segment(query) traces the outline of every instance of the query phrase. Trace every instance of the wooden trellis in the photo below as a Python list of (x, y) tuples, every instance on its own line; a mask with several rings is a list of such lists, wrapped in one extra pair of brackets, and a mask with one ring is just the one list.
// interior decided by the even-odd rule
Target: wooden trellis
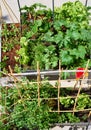
[[(75, 101), (73, 109), (69, 110), (60, 110), (60, 100), (59, 102), (61, 95), (60, 96), (61, 82), (61, 78), (60, 77), (62, 76), (60, 76), (62, 72), (61, 66), (59, 62), (59, 72), (58, 85), (57, 87), (53, 86), (55, 89), (58, 89), (58, 93), (57, 96), (58, 94), (57, 98), (42, 98), (46, 100), (55, 99), (58, 101), (58, 110), (56, 111), (49, 111), (52, 112), (58, 112), (58, 113), (62, 112), (60, 113), (65, 112), (72, 112), (74, 114), (76, 112), (84, 111), (82, 112), (86, 111), (90, 111), (89, 112), (88, 118), (90, 116), (91, 112), (91, 108), (86, 109), (82, 110), (84, 109), (80, 110), (76, 110), (76, 106), (78, 98), (79, 98), (80, 92), (83, 86), (83, 84), (80, 85), (78, 89), (77, 96), (70, 96), (70, 98), (75, 98)], [(38, 74), (37, 77), (38, 81), (37, 79), (38, 85), (38, 103), (40, 107), (40, 99), (41, 99), (39, 95), (41, 94), (39, 94), (40, 92), (40, 84), (39, 86), (40, 82), (41, 82), (39, 77), (41, 77), (39, 67), (39, 63), (38, 66), (37, 70)], [(85, 74), (87, 71), (89, 63), (89, 59), (86, 66), (86, 67), (84, 71), (84, 74), (82, 80), (86, 79), (85, 78)], [(63, 97), (65, 98), (69, 98), (69, 96), (67, 97)], [(89, 96), (91, 96), (90, 94)]]
[[(57, 110), (51, 110), (48, 112), (54, 112), (58, 113), (69, 112), (73, 113), (73, 116), (75, 112), (86, 112), (87, 110), (88, 114), (88, 118), (90, 117), (91, 113), (91, 108), (77, 110), (76, 107), (77, 103), (80, 93), (81, 90), (83, 86), (83, 84), (81, 84), (77, 90), (78, 91), (77, 94), (78, 95), (72, 96), (71, 95), (70, 98), (74, 98), (75, 100), (75, 101), (73, 106), (74, 107), (69, 110), (64, 110), (60, 109), (60, 102), (61, 94), (60, 96), (61, 86), (61, 82), (62, 78), (61, 80), (62, 71), (60, 61), (59, 63), (59, 71), (57, 83), (59, 83), (55, 86), (56, 85), (52, 86), (53, 88), (58, 90), (57, 93), (57, 97), (47, 98), (41, 98), (40, 95), (41, 83), (45, 82), (47, 81), (42, 81), (41, 78), (40, 70), (39, 65), (39, 63), (37, 63), (37, 81), (33, 82), (28, 82), (29, 84), (36, 84), (37, 82), (38, 91), (37, 95), (38, 94), (37, 98), (38, 96), (38, 106), (39, 108), (41, 104), (41, 100), (56, 100), (57, 102)], [(20, 83), (23, 88), (26, 83), (27, 85), (27, 82), (22, 82), (24, 81), (19, 80), (16, 76), (13, 75), (11, 67), (9, 65), (10, 74), (9, 72), (8, 76), (13, 78), (14, 80), (14, 86), (16, 86), (16, 88), (18, 91), (19, 96), (24, 107), (24, 110), (22, 111), (27, 111), (27, 109), (25, 105), (23, 104), (23, 100), (24, 100), (20, 92), (20, 88), (18, 88), (17, 83), (18, 82)], [(86, 67), (84, 71), (84, 74), (82, 80), (86, 79), (85, 78), (85, 72), (87, 72), (89, 62), (88, 60)], [(4, 106), (5, 104), (5, 111), (7, 111), (6, 101), (7, 99), (5, 96)], [(5, 88), (8, 97), (8, 92), (7, 85)], [(13, 102), (15, 103), (11, 105), (17, 105), (17, 102)], [(63, 98), (65, 98), (65, 99), (69, 98), (69, 96), (67, 96)], [(1, 120), (3, 120), (7, 119), (5, 118), (3, 119)], [(37, 99), (33, 99), (31, 100), (35, 100)], [(2, 99), (2, 98), (0, 99), (1, 101)], [(91, 98), (91, 95), (89, 95), (90, 96)], [(8, 115), (7, 118), (8, 120)], [(27, 98), (26, 100), (28, 100)], [(2, 113), (1, 114), (2, 116)]]

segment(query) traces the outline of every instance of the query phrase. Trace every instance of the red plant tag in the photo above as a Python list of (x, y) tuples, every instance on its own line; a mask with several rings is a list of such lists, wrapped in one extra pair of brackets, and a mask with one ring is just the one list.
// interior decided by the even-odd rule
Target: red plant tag
[(76, 77), (76, 79), (79, 79), (83, 77), (84, 72), (84, 68), (77, 68)]

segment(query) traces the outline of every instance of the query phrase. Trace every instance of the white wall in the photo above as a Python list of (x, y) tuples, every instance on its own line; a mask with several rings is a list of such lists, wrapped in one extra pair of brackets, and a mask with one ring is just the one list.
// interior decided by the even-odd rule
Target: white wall
[[(18, 7), (17, 0), (5, 0), (8, 4), (10, 8), (9, 7), (7, 11), (7, 6), (4, 5), (3, 0), (0, 0), (0, 4), (2, 9), (2, 13), (4, 18), (6, 17), (7, 18), (6, 21), (8, 23), (12, 22), (10, 23), (15, 22), (16, 23), (20, 21), (19, 8)], [(35, 3), (41, 3), (45, 5), (49, 8), (52, 8), (52, 0), (19, 0), (20, 2), (21, 7), (23, 7), (25, 5), (29, 6)], [(74, 0), (54, 0), (55, 6), (61, 6), (64, 2), (71, 1), (76, 1)], [(85, 1), (87, 0), (80, 0), (85, 6)], [(91, 0), (88, 0), (88, 5), (91, 5)], [(12, 11), (10, 9), (11, 7)], [(13, 10), (14, 14), (12, 12)], [(9, 13), (8, 11), (9, 9)], [(15, 13), (15, 17), (14, 15)]]

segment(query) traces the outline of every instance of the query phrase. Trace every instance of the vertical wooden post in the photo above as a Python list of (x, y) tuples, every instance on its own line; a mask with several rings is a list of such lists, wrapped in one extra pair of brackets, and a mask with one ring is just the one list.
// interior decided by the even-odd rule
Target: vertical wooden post
[(90, 117), (91, 113), (91, 111), (89, 111), (88, 117)]
[(59, 73), (58, 86), (58, 114), (60, 111), (60, 92), (61, 82), (60, 78), (61, 70), (60, 60), (59, 62)]
[(19, 81), (17, 79), (13, 74), (13, 72), (10, 66), (9, 65), (10, 75), (12, 78), (13, 76), (14, 82), (15, 84), (19, 95), (21, 99), (23, 105), (25, 109), (26, 109), (25, 105), (23, 101), (23, 98), (21, 92), (17, 86), (16, 81)]
[(40, 106), (40, 73), (39, 62), (37, 62), (37, 79), (38, 91), (38, 106)]

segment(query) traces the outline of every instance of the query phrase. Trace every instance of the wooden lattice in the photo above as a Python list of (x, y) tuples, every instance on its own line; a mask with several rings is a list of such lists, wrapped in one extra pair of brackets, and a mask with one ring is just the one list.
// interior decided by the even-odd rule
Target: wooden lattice
[[(91, 113), (91, 108), (82, 109), (78, 110), (76, 108), (77, 102), (80, 95), (81, 90), (83, 86), (83, 84), (80, 84), (79, 88), (77, 90), (77, 95), (73, 96), (75, 95), (69, 97), (69, 96), (68, 94), (65, 98), (64, 96), (65, 99), (71, 98), (75, 100), (75, 101), (73, 106), (74, 107), (69, 110), (60, 109), (60, 104), (61, 106), (60, 102), (61, 94), (60, 96), (61, 88), (61, 82), (62, 78), (61, 80), (62, 71), (60, 61), (59, 63), (59, 77), (57, 81), (58, 84), (55, 86), (56, 85), (52, 86), (54, 85), (51, 86), (55, 89), (57, 89), (57, 97), (47, 98), (43, 98), (45, 97), (41, 98), (40, 96), (41, 84), (46, 82), (48, 81), (43, 81), (41, 80), (41, 76), (40, 72), (39, 63), (37, 63), (37, 80), (35, 81), (29, 82), (25, 81), (27, 82), (24, 82), (20, 80), (15, 76), (13, 75), (11, 67), (9, 65), (10, 74), (9, 72), (8, 76), (13, 78), (14, 80), (14, 86), (16, 86), (20, 100), (24, 107), (24, 109), (21, 113), (25, 111), (27, 111), (27, 109), (25, 105), (24, 103), (23, 105), (23, 100), (24, 100), (22, 95), (20, 91), (20, 88), (18, 88), (17, 83), (17, 82), (21, 84), (22, 87), (24, 87), (24, 85), (28, 83), (29, 84), (35, 84), (37, 83), (38, 96), (36, 97), (38, 97), (37, 101), (38, 99), (38, 107), (42, 106), (41, 105), (41, 100), (56, 100), (57, 102), (57, 110), (52, 110), (48, 111), (53, 113), (54, 112), (55, 112), (59, 114), (64, 112), (67, 113), (65, 112), (69, 112), (73, 113), (74, 116), (74, 113), (79, 112), (86, 112), (87, 110), (88, 114), (88, 118), (90, 117)], [(5, 97), (3, 101), (4, 101), (5, 112), (7, 113), (7, 107), (6, 102), (7, 98)], [(86, 67), (84, 71), (84, 73), (87, 72), (89, 62), (88, 60)], [(8, 97), (8, 86), (5, 87), (5, 92)], [(0, 121), (3, 121), (9, 118), (9, 115), (6, 116), (8, 117), (2, 118), (1, 119)], [(14, 102), (11, 106), (11, 107), (17, 105), (17, 102)], [(83, 78), (81, 80), (83, 81), (85, 79), (85, 75), (84, 76), (83, 74)], [(3, 114), (1, 112), (1, 118)], [(1, 94), (3, 90), (4, 89), (2, 89)], [(34, 100), (36, 99), (32, 99), (30, 100)], [(71, 88), (74, 89), (74, 88), (75, 87)], [(2, 96), (1, 99), (2, 101)], [(30, 99), (25, 99), (28, 100)], [(90, 94), (89, 96), (91, 96)]]

